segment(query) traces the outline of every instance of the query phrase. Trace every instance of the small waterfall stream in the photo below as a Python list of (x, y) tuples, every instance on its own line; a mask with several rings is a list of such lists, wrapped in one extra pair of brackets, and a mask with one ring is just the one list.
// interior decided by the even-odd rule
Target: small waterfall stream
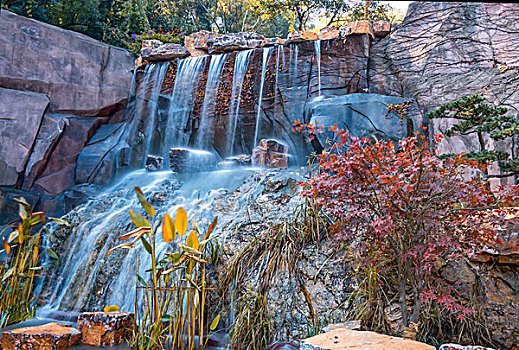
[(258, 143), (258, 137), (260, 125), (261, 115), (262, 109), (261, 111), (262, 105), (263, 95), (267, 66), (273, 47), (263, 48), (262, 66), (261, 77), (260, 90), (258, 100), (258, 106), (256, 118), (254, 141), (253, 145), (256, 147)]
[(230, 126), (228, 129), (227, 141), (228, 140), (227, 154), (231, 155), (234, 154), (234, 146), (236, 135), (236, 130), (238, 122), (238, 116), (241, 100), (242, 87), (246, 72), (249, 60), (254, 50), (245, 50), (247, 51), (242, 51), (236, 54), (232, 87), (230, 111)]
[(318, 70), (318, 93), (320, 97), (321, 95), (321, 40), (317, 40), (315, 41), (314, 42), (315, 50), (317, 66)]

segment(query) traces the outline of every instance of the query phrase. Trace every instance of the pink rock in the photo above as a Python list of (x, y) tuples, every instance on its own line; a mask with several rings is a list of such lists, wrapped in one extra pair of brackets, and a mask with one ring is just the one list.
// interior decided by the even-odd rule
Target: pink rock
[(288, 147), (284, 145), (277, 141), (269, 139), (262, 139), (257, 147), (253, 148), (252, 159), (252, 165), (264, 167), (269, 168), (279, 168), (286, 169), (288, 166)]
[(133, 325), (133, 314), (126, 312), (88, 312), (84, 313), (81, 313), (78, 318), (78, 327), (82, 335), (82, 343), (95, 346), (113, 346), (124, 342), (131, 334), (131, 329)]
[(170, 43), (166, 43), (157, 47), (141, 49), (141, 54), (142, 58), (148, 61), (154, 61), (169, 60), (177, 58), (184, 58), (190, 56), (189, 50), (184, 46), (178, 44)]
[(378, 21), (373, 23), (373, 32), (375, 36), (379, 37), (383, 37), (387, 35), (391, 32), (391, 23), (388, 21)]
[(48, 324), (32, 327), (21, 328), (4, 332), (0, 339), (0, 348), (3, 350), (17, 350), (21, 349), (42, 350), (64, 350), (74, 346), (78, 345), (81, 339), (81, 332), (74, 328), (69, 324), (49, 323)]
[(309, 41), (318, 40), (318, 37), (317, 33), (312, 32), (308, 31), (300, 31), (298, 32), (290, 32), (287, 39), (285, 43), (288, 44), (301, 42), (305, 41)]
[(319, 33), (319, 39), (332, 39), (337, 38), (340, 36), (340, 32), (338, 27), (334, 26), (330, 26), (322, 29)]

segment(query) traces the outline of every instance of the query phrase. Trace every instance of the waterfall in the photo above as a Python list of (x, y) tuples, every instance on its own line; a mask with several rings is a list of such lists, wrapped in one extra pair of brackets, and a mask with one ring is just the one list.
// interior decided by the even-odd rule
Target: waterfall
[(320, 39), (316, 41), (314, 41), (315, 52), (316, 54), (316, 59), (318, 71), (318, 85), (319, 97), (321, 94), (321, 41)]
[(230, 120), (229, 127), (227, 131), (227, 139), (228, 141), (227, 154), (231, 156), (234, 152), (234, 146), (236, 135), (237, 122), (241, 99), (241, 95), (242, 87), (245, 76), (247, 70), (248, 62), (253, 50), (247, 50), (238, 52), (235, 59), (233, 78), (230, 109), (229, 116)]
[(214, 126), (209, 117), (214, 113), (215, 104), (220, 83), (220, 77), (225, 63), (228, 57), (228, 54), (217, 55), (211, 56), (207, 79), (203, 104), (201, 110), (200, 122), (197, 140), (197, 147), (204, 149), (208, 149), (211, 148), (214, 138)]
[(184, 59), (178, 61), (178, 66), (173, 91), (170, 97), (170, 105), (168, 113), (163, 154), (165, 155), (166, 160), (169, 159), (168, 154), (170, 147), (179, 146), (187, 146), (189, 141), (190, 133), (189, 118), (192, 111), (194, 102), (196, 89), (208, 56), (203, 56), (199, 57), (192, 57)]
[(148, 102), (146, 124), (146, 128), (144, 133), (145, 137), (145, 147), (143, 151), (144, 160), (143, 164), (145, 165), (146, 159), (148, 154), (150, 154), (151, 143), (153, 138), (154, 130), (156, 125), (157, 119), (158, 100), (165, 74), (169, 65), (168, 61), (165, 63), (161, 64), (159, 69), (156, 69), (156, 72), (153, 77), (152, 82), (152, 90)]
[(256, 147), (258, 143), (258, 138), (260, 123), (261, 115), (261, 111), (264, 87), (266, 71), (268, 63), (269, 58), (272, 51), (273, 47), (263, 48), (263, 57), (262, 66), (261, 79), (259, 96), (258, 101), (258, 108), (256, 118), (255, 132), (254, 139), (253, 147)]

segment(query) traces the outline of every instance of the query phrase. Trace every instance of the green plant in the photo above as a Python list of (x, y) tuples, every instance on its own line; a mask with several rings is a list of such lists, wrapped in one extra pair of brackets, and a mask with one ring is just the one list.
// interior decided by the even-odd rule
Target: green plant
[[(151, 267), (146, 277), (139, 275), (139, 261), (136, 261), (136, 272), (137, 284), (135, 298), (135, 315), (133, 333), (129, 343), (132, 349), (159, 349), (168, 348), (193, 349), (202, 347), (205, 336), (218, 326), (219, 316), (212, 322), (207, 331), (205, 326), (207, 285), (206, 276), (206, 264), (211, 260), (214, 264), (218, 259), (218, 244), (210, 236), (217, 223), (216, 218), (204, 233), (193, 219), (191, 230), (185, 241), (183, 240), (188, 228), (188, 220), (186, 212), (182, 207), (178, 209), (174, 221), (167, 212), (162, 218), (157, 218), (155, 210), (147, 200), (140, 188), (136, 187), (135, 190), (140, 203), (150, 219), (155, 219), (152, 223), (135, 211), (130, 210), (129, 215), (137, 228), (119, 238), (119, 240), (133, 239), (130, 243), (123, 243), (109, 250), (108, 255), (120, 248), (133, 249), (139, 241), (150, 257)], [(160, 257), (156, 249), (157, 237), (161, 228), (163, 241), (171, 245), (171, 250)]]
[[(20, 221), (17, 227), (8, 235), (8, 239), (3, 238), (3, 252), (6, 256), (0, 268), (0, 328), (32, 318), (35, 310), (33, 288), (35, 278), (43, 276), (44, 267), (39, 266), (39, 256), (41, 248), (43, 227), (38, 232), (32, 233), (35, 228), (45, 224), (48, 220), (43, 212), (32, 212), (31, 207), (23, 197), (15, 200), (19, 205), (19, 211)], [(58, 259), (57, 254), (48, 248), (47, 253), (52, 259)], [(60, 219), (50, 218), (59, 224), (69, 225)], [(0, 233), (1, 234), (10, 227), (9, 226)]]
[[(514, 115), (507, 115), (509, 109), (505, 107), (496, 107), (485, 103), (485, 98), (479, 95), (468, 95), (458, 100), (447, 103), (441, 106), (437, 109), (428, 113), (427, 117), (431, 119), (443, 119), (450, 118), (459, 121), (459, 122), (444, 132), (447, 137), (458, 136), (476, 135), (479, 145), (479, 150), (468, 153), (464, 155), (466, 158), (478, 161), (479, 163), (486, 164), (497, 161), (501, 169), (505, 173), (497, 175), (486, 175), (490, 177), (507, 177), (519, 174), (519, 157), (511, 155), (509, 152), (504, 151), (488, 150), (487, 137), (496, 141), (500, 141), (512, 138), (515, 135), (519, 135), (519, 122)], [(451, 157), (453, 154), (447, 154), (442, 157)]]

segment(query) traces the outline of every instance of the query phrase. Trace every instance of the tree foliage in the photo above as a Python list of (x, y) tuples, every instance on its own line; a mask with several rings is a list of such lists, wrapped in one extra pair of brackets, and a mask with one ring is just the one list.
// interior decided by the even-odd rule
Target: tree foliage
[(476, 135), (479, 143), (479, 151), (472, 152), (465, 155), (466, 158), (472, 159), (484, 164), (490, 162), (497, 161), (504, 174), (498, 177), (505, 177), (519, 174), (519, 157), (514, 157), (509, 152), (489, 150), (486, 140), (487, 137), (496, 141), (500, 141), (512, 138), (515, 135), (519, 135), (519, 121), (513, 116), (508, 114), (509, 108), (499, 106), (497, 107), (485, 103), (485, 98), (479, 95), (469, 95), (458, 100), (447, 103), (441, 106), (437, 109), (428, 113), (427, 117), (431, 119), (443, 119), (447, 118), (454, 119), (459, 122), (444, 132), (447, 137), (456, 136)]
[[(397, 293), (405, 327), (419, 320), (425, 303), (441, 304), (461, 319), (471, 312), (470, 307), (457, 299), (451, 288), (438, 278), (441, 268), (447, 263), (455, 261), (473, 252), (494, 239), (495, 217), (487, 215), (486, 209), (508, 206), (518, 199), (518, 187), (501, 188), (495, 192), (490, 191), (485, 180), (475, 175), (468, 177), (478, 169), (478, 163), (461, 155), (455, 155), (446, 159), (439, 159), (426, 145), (425, 136), (416, 134), (395, 144), (387, 141), (373, 142), (352, 137), (345, 131), (334, 129), (340, 141), (336, 143), (319, 157), (318, 173), (304, 184), (304, 196), (314, 198), (330, 215), (335, 221), (335, 238), (351, 244), (352, 254), (360, 266), (374, 268), (382, 274), (396, 276)], [(295, 128), (315, 134), (323, 129), (297, 123)]]

